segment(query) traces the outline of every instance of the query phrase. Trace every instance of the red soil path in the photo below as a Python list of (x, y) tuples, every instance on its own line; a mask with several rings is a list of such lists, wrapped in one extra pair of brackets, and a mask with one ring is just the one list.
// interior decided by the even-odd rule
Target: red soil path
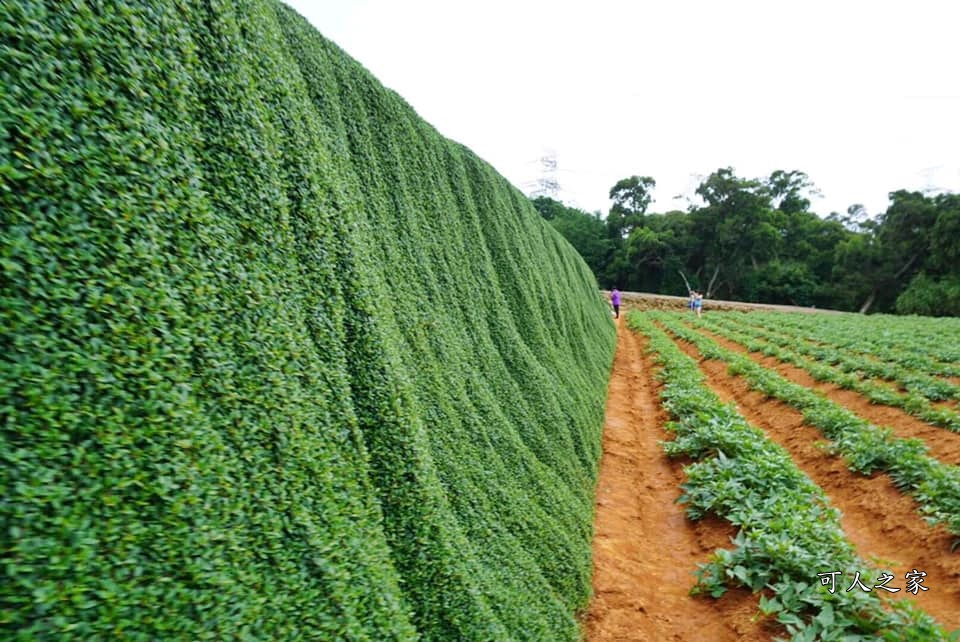
[(667, 641), (708, 640), (712, 642), (770, 640), (775, 633), (784, 634), (775, 624), (764, 624), (757, 614), (758, 597), (745, 590), (730, 591), (719, 599), (688, 595), (695, 581), (693, 572), (716, 548), (728, 547), (736, 529), (720, 519), (688, 520), (681, 505), (676, 504), (684, 477), (681, 464), (666, 457), (657, 441), (669, 438), (663, 427), (667, 417), (659, 405), (652, 361), (643, 351), (645, 340), (627, 329), (621, 320), (617, 321), (618, 342), (608, 395), (596, 505), (593, 591), (595, 596), (583, 621), (588, 642), (629, 641)]

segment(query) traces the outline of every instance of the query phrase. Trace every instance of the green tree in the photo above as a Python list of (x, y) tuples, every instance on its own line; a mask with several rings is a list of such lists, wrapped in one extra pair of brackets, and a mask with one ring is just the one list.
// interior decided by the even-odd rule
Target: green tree
[(720, 168), (702, 180), (696, 191), (704, 204), (667, 215), (648, 213), (653, 178), (634, 176), (620, 180), (609, 192), (614, 202), (606, 221), (607, 243), (597, 274), (602, 283), (651, 292), (683, 293), (686, 280), (710, 297), (870, 311), (960, 314), (953, 304), (956, 283), (960, 283), (960, 194), (929, 195), (903, 190), (891, 192), (888, 210), (872, 218), (862, 205), (851, 205), (843, 215), (835, 213), (824, 219), (810, 211), (811, 197), (820, 193), (804, 171), (777, 170), (761, 180), (738, 177), (732, 167)]
[[(833, 280), (834, 259), (837, 246), (855, 234), (837, 220), (823, 219), (811, 212), (802, 211), (783, 215), (783, 226), (781, 232), (783, 240), (778, 256), (778, 260), (804, 266), (805, 270), (790, 269), (780, 272), (780, 278), (788, 280), (780, 285), (795, 294), (805, 290), (807, 280), (811, 278), (814, 284), (812, 294), (789, 301), (769, 301), (774, 302), (790, 302), (797, 305), (815, 305), (819, 307), (836, 308), (842, 295), (838, 292)], [(794, 278), (799, 278), (797, 282), (789, 282)]]
[(774, 259), (765, 265), (763, 269), (752, 272), (746, 288), (746, 297), (750, 300), (768, 303), (806, 306), (815, 305), (818, 283), (808, 264), (801, 261)]
[(705, 200), (706, 205), (691, 212), (696, 234), (701, 244), (697, 251), (700, 262), (696, 267), (695, 273), (699, 279), (706, 281), (705, 296), (711, 297), (722, 290), (727, 298), (736, 299), (743, 295), (742, 284), (748, 271), (759, 269), (760, 263), (774, 256), (781, 242), (776, 216), (771, 207), (769, 194), (761, 181), (736, 177), (733, 168), (720, 168), (706, 178), (695, 192)]
[(935, 197), (935, 205), (937, 209), (937, 217), (930, 236), (930, 244), (927, 269), (932, 273), (946, 275), (951, 274), (955, 276), (960, 272), (960, 194), (943, 194)]
[(602, 278), (615, 241), (607, 237), (605, 224), (598, 212), (592, 215), (580, 209), (568, 206), (549, 197), (539, 196), (531, 201), (537, 211), (577, 250), (603, 286), (607, 287), (611, 285)]
[(636, 225), (642, 225), (644, 215), (652, 200), (652, 190), (656, 184), (655, 180), (648, 176), (638, 176), (634, 175), (620, 180), (610, 189), (609, 197), (613, 202), (608, 218), (608, 226), (612, 232), (611, 236), (626, 238)]
[(686, 287), (680, 273), (685, 271), (690, 248), (695, 240), (691, 235), (690, 217), (685, 212), (673, 211), (665, 214), (650, 214), (646, 216), (644, 227), (635, 229), (627, 241), (626, 254), (633, 271), (629, 280), (630, 287), (643, 291), (673, 294), (686, 294)]
[(771, 198), (773, 207), (784, 213), (795, 213), (809, 211), (810, 201), (805, 194), (819, 194), (819, 192), (805, 173), (797, 170), (785, 171), (776, 169), (765, 182), (765, 188)]
[(874, 224), (864, 226), (869, 242), (862, 246), (869, 251), (860, 257), (867, 269), (860, 272), (859, 277), (867, 287), (864, 298), (859, 306), (859, 312), (866, 313), (876, 308), (883, 312), (893, 309), (898, 294), (904, 290), (913, 276), (924, 266), (930, 251), (931, 235), (937, 216), (936, 203), (921, 193), (899, 190), (890, 194), (891, 203), (885, 212), (879, 216)]
[(886, 221), (890, 226), (890, 230), (884, 229), (888, 237), (894, 237), (907, 248), (905, 257), (908, 262), (915, 257), (924, 256), (923, 261), (916, 274), (897, 298), (894, 307), (897, 312), (931, 315), (960, 315), (960, 194), (941, 194), (918, 203), (916, 194), (903, 194), (897, 203), (898, 209), (894, 211), (892, 220)]
[(897, 298), (895, 304), (895, 311), (904, 314), (917, 314), (931, 316), (960, 316), (960, 277), (952, 275), (939, 279), (933, 278), (922, 272), (914, 277), (908, 286)]
[(656, 185), (656, 181), (647, 175), (642, 177), (634, 175), (620, 180), (610, 189), (609, 198), (614, 201), (614, 206), (626, 212), (644, 214), (652, 201), (651, 191)]

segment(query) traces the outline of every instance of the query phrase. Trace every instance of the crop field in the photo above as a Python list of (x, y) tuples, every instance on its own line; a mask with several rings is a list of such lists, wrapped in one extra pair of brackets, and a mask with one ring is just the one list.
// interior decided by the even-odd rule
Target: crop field
[(612, 322), (593, 271), (571, 245), (496, 168), (424, 121), (407, 102), (280, 0), (67, 2), (20, 0), (5, 4), (0, 26), (0, 368), (0, 640), (364, 640), (593, 642), (603, 640), (948, 640), (960, 623), (960, 321), (754, 311), (748, 303), (697, 318), (663, 309), (631, 313)]
[(618, 322), (618, 344), (610, 386), (597, 497), (594, 597), (586, 622), (588, 640), (634, 639), (956, 640), (960, 621), (960, 323), (957, 319), (764, 312), (706, 312), (700, 320), (687, 312), (633, 311)]

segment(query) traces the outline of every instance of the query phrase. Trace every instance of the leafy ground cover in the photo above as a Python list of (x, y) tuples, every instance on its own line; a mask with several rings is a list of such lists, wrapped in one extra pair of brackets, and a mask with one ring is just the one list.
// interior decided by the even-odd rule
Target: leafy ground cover
[[(856, 391), (874, 403), (901, 408), (908, 413), (932, 424), (955, 431), (960, 431), (960, 414), (952, 409), (936, 406), (922, 392), (935, 389), (931, 386), (902, 393), (890, 385), (862, 377), (861, 373), (869, 368), (865, 363), (866, 359), (838, 355), (836, 350), (829, 348), (805, 347), (795, 339), (784, 338), (776, 339), (764, 330), (745, 332), (727, 322), (714, 320), (709, 326), (725, 337), (737, 342), (751, 350), (775, 357), (783, 362), (792, 364), (808, 372), (818, 381), (834, 383), (842, 388)], [(848, 364), (847, 368), (830, 365), (830, 361), (842, 361)], [(826, 355), (821, 360), (818, 355)]]
[[(742, 318), (729, 318), (725, 316), (710, 319), (726, 332), (736, 332), (740, 338), (747, 338), (763, 352), (772, 351), (773, 347), (764, 347), (763, 342), (780, 349), (781, 353), (798, 361), (797, 365), (806, 369), (801, 363), (819, 364), (824, 378), (846, 388), (855, 389), (880, 403), (904, 407), (928, 416), (934, 421), (934, 407), (925, 402), (960, 399), (960, 387), (946, 379), (920, 370), (919, 366), (887, 361), (866, 353), (851, 352), (833, 345), (811, 341), (800, 332), (786, 333), (761, 325), (753, 325)], [(895, 385), (886, 385), (869, 381), (870, 377), (882, 379)], [(949, 427), (951, 417), (947, 415), (936, 419)], [(960, 416), (955, 416), (954, 423), (960, 427)]]
[(749, 325), (758, 325), (829, 346), (834, 346), (848, 353), (864, 354), (878, 360), (891, 362), (930, 374), (953, 376), (960, 376), (960, 353), (956, 344), (948, 339), (960, 333), (960, 324), (953, 318), (906, 317), (883, 315), (817, 315), (811, 320), (798, 315), (772, 315), (760, 313), (739, 318)]
[(911, 493), (930, 524), (942, 523), (952, 534), (960, 535), (960, 468), (945, 464), (927, 455), (927, 448), (918, 440), (896, 438), (890, 430), (877, 427), (811, 389), (793, 383), (774, 372), (757, 364), (747, 357), (721, 347), (716, 342), (684, 324), (675, 316), (660, 314), (655, 317), (675, 335), (694, 344), (705, 356), (727, 362), (732, 374), (742, 375), (752, 387), (771, 397), (779, 399), (801, 410), (805, 419), (830, 439), (830, 449), (844, 456), (850, 469), (867, 475), (879, 470), (889, 474), (897, 486)]
[(287, 7), (274, 1), (55, 3), (28, 0), (5, 5), (0, 20), (0, 484), (0, 544), (5, 566), (0, 591), (0, 635), (6, 639), (356, 639), (579, 639), (577, 613), (589, 596), (591, 523), (604, 395), (615, 333), (593, 277), (572, 248), (540, 219), (526, 198), (472, 152), (441, 136), (402, 100)]

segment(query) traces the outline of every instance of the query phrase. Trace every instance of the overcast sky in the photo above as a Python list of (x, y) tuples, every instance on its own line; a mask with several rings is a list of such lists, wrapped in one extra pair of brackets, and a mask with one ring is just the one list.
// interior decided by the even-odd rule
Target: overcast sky
[(311, 23), (400, 95), (445, 136), (466, 145), (527, 194), (544, 174), (539, 157), (555, 154), (561, 201), (592, 211), (609, 209), (608, 189), (621, 178), (636, 174), (652, 176), (658, 183), (651, 212), (685, 208), (700, 179), (718, 168), (732, 166), (740, 177), (761, 179), (777, 169), (805, 171), (822, 193), (812, 206), (822, 216), (861, 202), (872, 215), (886, 210), (888, 193), (899, 189), (960, 191), (960, 3), (955, 0), (822, 1), (666, 0), (654, 2), (486, 0), (478, 3), (455, 0), (287, 0)]

